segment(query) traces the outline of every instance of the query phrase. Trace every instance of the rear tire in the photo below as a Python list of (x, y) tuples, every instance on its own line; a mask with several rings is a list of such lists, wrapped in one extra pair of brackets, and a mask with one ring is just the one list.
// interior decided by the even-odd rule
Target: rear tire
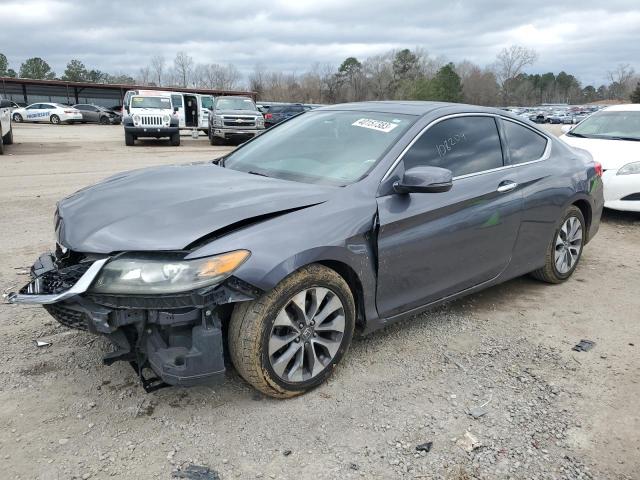
[(12, 145), (13, 143), (13, 130), (11, 127), (9, 131), (4, 137), (3, 140), (4, 145)]
[(180, 146), (180, 134), (178, 133), (174, 133), (176, 134), (172, 134), (170, 138), (170, 142), (171, 146)]
[(60, 124), (60, 118), (56, 115), (51, 115), (50, 119), (50, 123), (56, 125)]
[(134, 146), (135, 144), (135, 138), (133, 134), (131, 133), (125, 132), (125, 145), (128, 146)]
[[(355, 303), (349, 287), (343, 278), (333, 270), (318, 264), (313, 264), (302, 268), (281, 281), (275, 288), (253, 301), (238, 303), (235, 307), (229, 324), (228, 335), (229, 352), (233, 364), (240, 375), (255, 388), (269, 396), (279, 398), (293, 397), (315, 388), (326, 380), (347, 351), (352, 339), (355, 323)], [(303, 305), (304, 311), (294, 305)]]
[(580, 209), (574, 205), (568, 208), (554, 234), (545, 254), (545, 266), (531, 273), (534, 278), (549, 283), (556, 284), (564, 282), (572, 275), (580, 260), (584, 245), (584, 241), (586, 237), (586, 225), (584, 217)]

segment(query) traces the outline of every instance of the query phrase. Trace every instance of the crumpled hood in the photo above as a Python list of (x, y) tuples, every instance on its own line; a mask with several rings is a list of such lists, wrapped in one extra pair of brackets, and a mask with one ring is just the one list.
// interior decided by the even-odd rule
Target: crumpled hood
[(156, 167), (138, 170), (117, 175), (79, 191), (59, 202), (55, 229), (60, 244), (75, 251), (87, 253), (107, 253), (125, 251), (179, 250), (202, 238), (219, 230), (250, 219), (306, 207), (327, 201), (337, 187), (319, 186), (264, 177), (227, 169), (209, 163)]
[(563, 135), (559, 138), (571, 146), (586, 150), (592, 155), (593, 159), (601, 164), (604, 170), (617, 170), (628, 163), (640, 161), (640, 142), (636, 141), (612, 140), (574, 137), (566, 135)]

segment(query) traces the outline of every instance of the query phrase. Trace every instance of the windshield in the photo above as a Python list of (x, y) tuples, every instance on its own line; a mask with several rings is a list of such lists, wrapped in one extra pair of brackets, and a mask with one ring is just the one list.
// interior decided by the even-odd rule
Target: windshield
[(640, 140), (640, 111), (602, 111), (587, 118), (567, 134), (571, 136), (581, 136), (589, 138), (622, 139)]
[(416, 116), (367, 112), (343, 111), (320, 111), (316, 110), (297, 117), (263, 134), (226, 157), (224, 164), (226, 168), (293, 181), (341, 186), (355, 182), (368, 173), (384, 154), (417, 118)]
[(216, 104), (216, 109), (223, 110), (244, 110), (257, 111), (256, 107), (253, 101), (248, 98), (237, 97), (235, 98), (218, 98)]
[(209, 96), (202, 96), (201, 99), (201, 103), (203, 108), (206, 109), (212, 109), (213, 105), (213, 97)]
[(171, 109), (171, 102), (169, 97), (158, 97), (138, 96), (134, 96), (131, 100), (131, 108), (140, 108), (163, 109)]

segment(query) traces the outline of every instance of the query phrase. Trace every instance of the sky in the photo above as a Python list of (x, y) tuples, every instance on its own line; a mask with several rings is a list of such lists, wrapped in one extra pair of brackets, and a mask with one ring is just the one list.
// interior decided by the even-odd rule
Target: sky
[(198, 63), (234, 63), (245, 76), (259, 64), (267, 69), (303, 73), (315, 63), (339, 65), (348, 55), (363, 59), (392, 49), (420, 47), (433, 56), (456, 62), (467, 59), (483, 66), (491, 63), (502, 48), (515, 44), (536, 49), (539, 60), (526, 70), (530, 73), (558, 72), (562, 70), (573, 74), (585, 85), (607, 83), (607, 72), (620, 64), (629, 64), (640, 73), (640, 0), (523, 1), (519, 0), (383, 0), (232, 0), (199, 1), (195, 0), (103, 0), (0, 0), (0, 52), (7, 56), (11, 67), (17, 71), (26, 57), (43, 57), (60, 76), (70, 58), (77, 58), (87, 66), (111, 73), (125, 73), (134, 76), (154, 55), (161, 54), (170, 62), (178, 51), (185, 51)]

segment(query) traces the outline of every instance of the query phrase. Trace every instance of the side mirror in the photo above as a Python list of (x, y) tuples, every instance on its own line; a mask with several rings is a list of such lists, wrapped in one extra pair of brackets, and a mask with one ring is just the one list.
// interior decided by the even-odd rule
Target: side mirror
[(567, 133), (573, 129), (573, 125), (564, 125), (561, 127), (561, 131), (564, 133)]
[(449, 191), (452, 187), (452, 172), (447, 169), (437, 167), (425, 166), (418, 166), (406, 170), (401, 181), (398, 181), (393, 184), (393, 188), (396, 193), (404, 194), (413, 193), (439, 193)]
[(178, 108), (177, 106), (173, 108), (174, 113), (177, 113), (179, 110), (179, 106)]
[(11, 108), (12, 106), (12, 102), (9, 100), (3, 99), (1, 100), (0, 101), (0, 108)]

